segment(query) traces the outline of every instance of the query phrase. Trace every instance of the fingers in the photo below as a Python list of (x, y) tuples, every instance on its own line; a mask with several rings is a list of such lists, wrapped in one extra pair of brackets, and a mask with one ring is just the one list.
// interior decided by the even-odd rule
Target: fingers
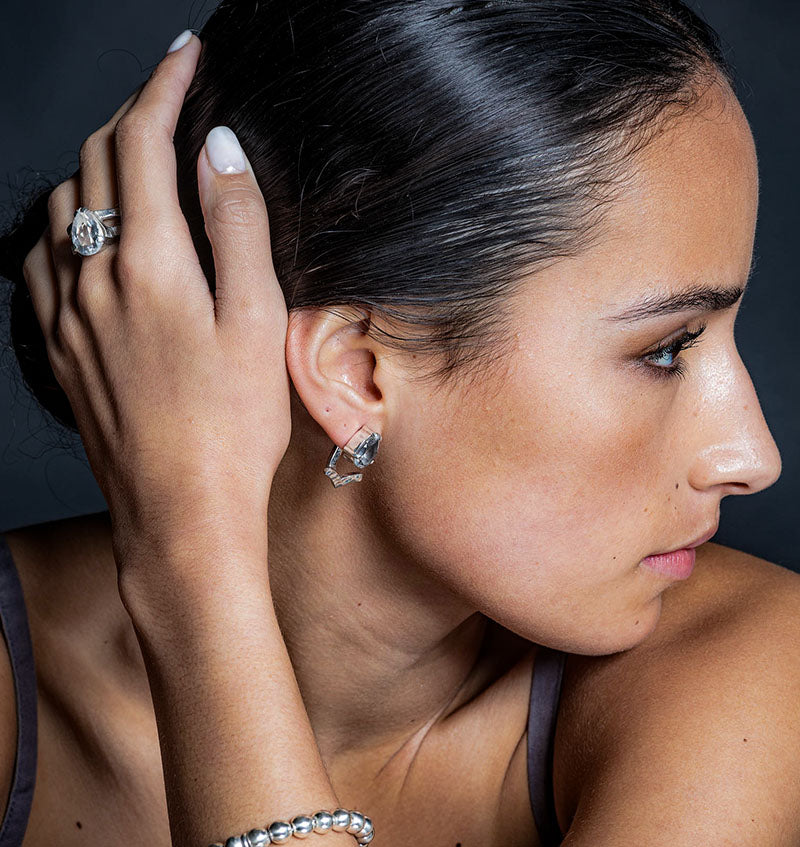
[[(52, 253), (55, 275), (53, 282), (56, 308), (60, 302), (70, 303), (74, 297), (75, 282), (81, 270), (81, 258), (72, 254), (71, 243), (67, 230), (72, 222), (76, 208), (80, 206), (96, 209), (110, 208), (117, 204), (116, 172), (114, 159), (113, 136), (117, 122), (135, 103), (141, 90), (141, 85), (126, 100), (107, 123), (89, 136), (81, 147), (79, 171), (52, 191), (48, 203), (50, 225), (46, 242)], [(101, 261), (106, 263), (110, 260), (107, 254)], [(112, 241), (106, 250), (114, 246)]]
[(108, 122), (91, 134), (83, 143), (80, 150), (80, 185), (81, 201), (79, 205), (96, 210), (110, 208), (118, 206), (118, 197), (114, 135), (117, 124), (123, 115), (127, 113), (137, 100), (144, 86), (139, 86), (120, 107)]
[(156, 228), (168, 232), (170, 238), (185, 237), (184, 249), (193, 249), (187, 226), (179, 205), (176, 180), (176, 162), (173, 137), (186, 92), (193, 78), (201, 48), (200, 40), (193, 34), (186, 44), (165, 56), (144, 86), (136, 102), (117, 124), (115, 136), (116, 162), (122, 220), (120, 250), (124, 250), (127, 241), (143, 246)]
[(216, 278), (216, 297), (215, 306), (217, 322), (221, 324), (231, 319), (238, 321), (257, 321), (274, 318), (285, 311), (285, 302), (275, 274), (271, 253), (268, 217), (265, 202), (250, 165), (235, 135), (228, 127), (220, 126), (210, 131), (198, 158), (198, 184), (206, 231), (213, 250)]

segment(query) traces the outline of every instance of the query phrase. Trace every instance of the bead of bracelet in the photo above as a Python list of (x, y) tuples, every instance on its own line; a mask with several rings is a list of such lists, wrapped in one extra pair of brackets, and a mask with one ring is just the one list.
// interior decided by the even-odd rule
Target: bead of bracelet
[(331, 812), (321, 810), (310, 816), (298, 815), (290, 821), (275, 821), (263, 828), (256, 828), (237, 836), (231, 836), (223, 842), (215, 842), (208, 847), (265, 847), (270, 844), (283, 844), (292, 837), (304, 838), (313, 833), (323, 834), (329, 831), (346, 832), (353, 835), (359, 845), (363, 847), (371, 842), (374, 836), (374, 828), (370, 818), (358, 812), (340, 808)]

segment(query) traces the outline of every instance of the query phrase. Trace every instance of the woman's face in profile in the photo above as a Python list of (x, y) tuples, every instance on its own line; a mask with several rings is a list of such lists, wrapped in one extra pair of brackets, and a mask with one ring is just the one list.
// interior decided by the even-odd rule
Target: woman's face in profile
[[(732, 289), (746, 285), (752, 257), (758, 198), (757, 160), (749, 124), (731, 91), (712, 85), (697, 108), (674, 123), (637, 155), (635, 177), (608, 212), (606, 234), (588, 252), (533, 275), (512, 303), (516, 351), (480, 384), (437, 396), (412, 387), (396, 409), (403, 443), (394, 444), (387, 489), (404, 511), (391, 530), (406, 535), (402, 543), (475, 608), (526, 638), (581, 653), (606, 653), (634, 646), (654, 629), (659, 616), (662, 592), (676, 581), (640, 564), (646, 556), (684, 547), (718, 524), (721, 499), (727, 495), (754, 493), (774, 483), (780, 474), (780, 456), (733, 338), (738, 301), (724, 310), (685, 309), (633, 320), (622, 317), (644, 299), (672, 295), (692, 287)], [(705, 325), (705, 330), (685, 352), (648, 354)], [(667, 372), (682, 360), (682, 375)]]

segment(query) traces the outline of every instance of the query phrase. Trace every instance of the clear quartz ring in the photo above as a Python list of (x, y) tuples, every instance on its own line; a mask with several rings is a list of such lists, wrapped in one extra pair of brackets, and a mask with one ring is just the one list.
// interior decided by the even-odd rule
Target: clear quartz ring
[(119, 236), (119, 226), (105, 225), (104, 220), (110, 218), (120, 217), (119, 209), (113, 208), (98, 210), (93, 210), (80, 206), (76, 211), (72, 223), (66, 228), (71, 241), (73, 254), (84, 256), (94, 255), (100, 251), (107, 242)]

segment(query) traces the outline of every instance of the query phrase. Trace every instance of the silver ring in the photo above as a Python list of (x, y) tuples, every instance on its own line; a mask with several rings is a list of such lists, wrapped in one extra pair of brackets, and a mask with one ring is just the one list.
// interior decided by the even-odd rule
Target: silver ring
[(108, 225), (103, 222), (109, 218), (120, 217), (120, 212), (118, 208), (113, 208), (98, 210), (92, 210), (85, 207), (80, 207), (76, 210), (72, 223), (66, 228), (71, 241), (73, 254), (84, 256), (94, 255), (100, 251), (108, 241), (115, 239), (119, 236), (120, 225)]

